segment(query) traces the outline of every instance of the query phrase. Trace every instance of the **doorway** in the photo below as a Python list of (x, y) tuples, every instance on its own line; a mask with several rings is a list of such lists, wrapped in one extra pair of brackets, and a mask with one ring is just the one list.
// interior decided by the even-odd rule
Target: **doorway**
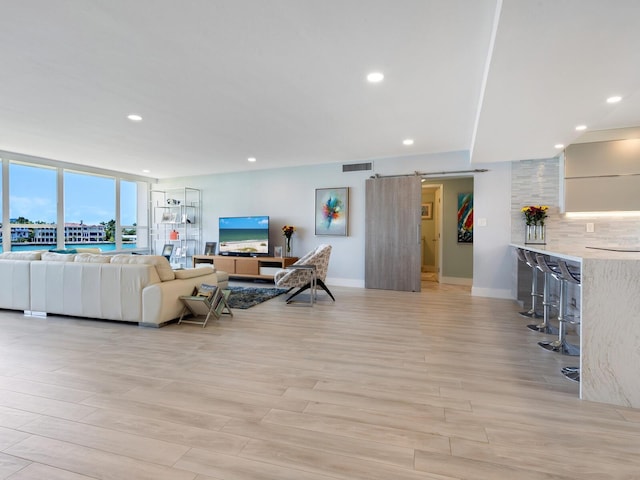
[(442, 215), (441, 209), (442, 205), (442, 184), (423, 182), (421, 195), (422, 203), (422, 209), (421, 268), (421, 281), (439, 282), (442, 269), (441, 263), (442, 255), (441, 229), (442, 229), (441, 221)]

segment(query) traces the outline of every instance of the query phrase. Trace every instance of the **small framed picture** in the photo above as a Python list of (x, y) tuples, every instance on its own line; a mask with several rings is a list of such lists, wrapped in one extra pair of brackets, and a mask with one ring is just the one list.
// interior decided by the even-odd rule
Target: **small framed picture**
[(421, 215), (422, 219), (432, 219), (433, 217), (433, 202), (429, 202), (427, 203), (423, 203), (421, 207)]
[(216, 248), (217, 242), (206, 242), (205, 244), (205, 248), (204, 255), (215, 255)]
[(281, 246), (275, 246), (274, 249), (274, 257), (282, 257), (283, 255), (283, 247)]

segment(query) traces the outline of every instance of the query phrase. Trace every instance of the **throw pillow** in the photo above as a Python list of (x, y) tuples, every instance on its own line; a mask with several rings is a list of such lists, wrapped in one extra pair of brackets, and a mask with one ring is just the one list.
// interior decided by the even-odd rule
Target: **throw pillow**
[(40, 258), (44, 261), (48, 261), (69, 262), (73, 262), (75, 258), (75, 254), (62, 253), (48, 252), (43, 252)]
[(75, 256), (74, 261), (78, 263), (110, 263), (111, 259), (110, 256), (96, 254), (90, 253), (80, 253)]
[(40, 251), (14, 251), (10, 252), (4, 252), (0, 254), (0, 259), (11, 260), (40, 260), (42, 252)]

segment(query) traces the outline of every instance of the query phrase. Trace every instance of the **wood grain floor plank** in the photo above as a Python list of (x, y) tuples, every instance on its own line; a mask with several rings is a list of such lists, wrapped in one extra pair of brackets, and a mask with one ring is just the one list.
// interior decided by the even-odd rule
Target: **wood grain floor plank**
[(337, 480), (339, 477), (311, 472), (270, 463), (236, 456), (231, 456), (194, 448), (184, 455), (182, 459), (174, 467), (204, 475), (220, 480)]
[(125, 433), (108, 428), (99, 427), (84, 423), (75, 422), (44, 416), (19, 428), (21, 431), (48, 438), (85, 446), (90, 448), (120, 455), (126, 456), (146, 462), (169, 466), (176, 462), (190, 448), (186, 446), (159, 440), (135, 434)]
[(18, 472), (10, 476), (8, 480), (95, 480), (97, 477), (91, 477), (79, 474), (42, 464), (32, 463)]
[(211, 430), (218, 430), (232, 418), (228, 416), (207, 413), (197, 410), (167, 406), (159, 403), (153, 398), (148, 402), (139, 401), (102, 395), (97, 395), (83, 401), (83, 404), (94, 407), (103, 411), (111, 412), (117, 415), (124, 415), (128, 414), (141, 417), (162, 421), (167, 419), (173, 423), (183, 425)]
[[(346, 435), (344, 431), (338, 428), (329, 431), (286, 425), (276, 422), (249, 422), (238, 420), (233, 420), (222, 431), (252, 439), (270, 440), (318, 449), (328, 453), (333, 453), (371, 461), (377, 461), (407, 468), (412, 468), (414, 452), (413, 447), (395, 445), (391, 442), (376, 442), (373, 435), (366, 438), (359, 437), (355, 435)], [(447, 451), (449, 451), (447, 440)]]
[[(315, 473), (327, 473), (340, 479), (349, 480), (387, 480), (391, 478), (395, 480), (417, 480), (434, 479), (434, 476), (413, 470), (414, 469), (396, 467), (380, 462), (374, 462), (309, 448), (271, 441), (251, 440), (241, 453), (242, 457), (291, 468), (303, 470)], [(438, 476), (439, 480), (446, 478), (451, 479), (455, 477)]]
[(148, 480), (194, 480), (196, 474), (178, 469), (141, 461), (126, 456), (114, 454), (63, 441), (37, 436), (33, 436), (7, 449), (5, 453), (21, 458), (103, 480), (120, 480), (125, 479)]
[(203, 448), (230, 455), (238, 454), (247, 442), (249, 438), (218, 431), (218, 427), (214, 430), (176, 423), (168, 420), (163, 420), (117, 412), (100, 410), (82, 419), (82, 423), (108, 428), (122, 432), (138, 435), (179, 445), (186, 445), (190, 447)]

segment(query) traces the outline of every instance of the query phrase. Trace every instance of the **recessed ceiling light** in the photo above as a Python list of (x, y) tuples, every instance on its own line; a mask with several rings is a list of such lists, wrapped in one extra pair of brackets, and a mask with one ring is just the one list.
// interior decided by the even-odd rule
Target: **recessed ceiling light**
[(381, 82), (384, 78), (384, 75), (380, 72), (372, 72), (367, 75), (367, 80), (371, 83), (377, 83)]
[(606, 99), (607, 103), (613, 104), (611, 103), (617, 103), (621, 101), (623, 97), (619, 96), (612, 96)]
[(409, 146), (414, 144), (414, 140), (409, 138), (405, 139), (404, 139), (402, 143), (406, 146)]
[(258, 160), (254, 157), (249, 157), (247, 160), (250, 162), (255, 162)]
[(579, 125), (575, 127), (575, 130), (578, 131), (582, 131), (587, 129), (587, 126), (585, 125)]
[(152, 172), (148, 169), (143, 169), (142, 172), (145, 173), (149, 173)]
[(140, 115), (136, 114), (131, 114), (127, 116), (128, 119), (135, 122), (139, 122), (142, 121), (142, 117)]
[(556, 144), (555, 146), (554, 144), (554, 148), (559, 149), (560, 149), (564, 148), (564, 144)]

